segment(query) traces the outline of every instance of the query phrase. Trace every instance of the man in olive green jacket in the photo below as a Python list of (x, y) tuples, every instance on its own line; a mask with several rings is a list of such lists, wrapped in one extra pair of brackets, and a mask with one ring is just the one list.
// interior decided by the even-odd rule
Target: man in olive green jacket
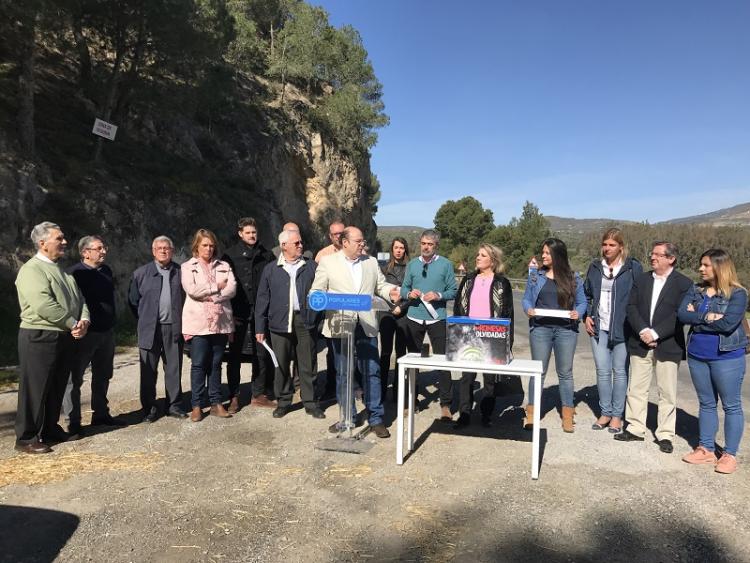
[(16, 423), (16, 450), (31, 454), (51, 452), (49, 444), (66, 441), (69, 437), (58, 424), (65, 388), (70, 372), (73, 341), (86, 335), (90, 322), (88, 309), (74, 278), (60, 267), (58, 261), (65, 253), (67, 242), (59, 226), (50, 222), (43, 222), (32, 228), (31, 237), (38, 253), (20, 268), (16, 281), (21, 320), (18, 337), (20, 368), (20, 377)]

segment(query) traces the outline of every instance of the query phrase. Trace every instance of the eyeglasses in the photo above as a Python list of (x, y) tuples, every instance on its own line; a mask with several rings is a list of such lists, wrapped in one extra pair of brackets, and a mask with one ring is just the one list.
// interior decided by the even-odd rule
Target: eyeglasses
[(109, 249), (105, 246), (101, 246), (103, 247), (88, 247), (83, 250), (85, 250), (99, 252), (107, 252), (108, 250)]
[(430, 263), (424, 263), (423, 266), (422, 273), (422, 277), (425, 278), (427, 277), (427, 272), (429, 264)]
[(668, 256), (664, 253), (660, 253), (652, 252), (650, 254), (651, 257), (655, 257), (664, 258)]
[(350, 240), (349, 242), (353, 244), (358, 246), (361, 245), (367, 245), (367, 241), (364, 239), (360, 239), (358, 240)]
[(302, 241), (297, 241), (293, 242), (286, 242), (282, 244), (290, 244), (296, 246), (301, 246), (303, 245)]
[(605, 272), (605, 278), (610, 280), (614, 278), (614, 268), (612, 267), (608, 267), (609, 273), (607, 276)]

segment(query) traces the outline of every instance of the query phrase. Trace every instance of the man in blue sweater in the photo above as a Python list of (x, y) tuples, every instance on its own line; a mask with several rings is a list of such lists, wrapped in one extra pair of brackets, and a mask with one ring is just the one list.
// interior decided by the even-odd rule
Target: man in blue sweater
[[(436, 230), (427, 229), (420, 236), (420, 256), (410, 261), (406, 268), (405, 277), (401, 289), (401, 298), (410, 300), (407, 316), (407, 324), (412, 352), (419, 352), (426, 333), (436, 354), (444, 354), (446, 342), (446, 301), (456, 298), (457, 286), (453, 266), (449, 260), (437, 254), (440, 236)], [(441, 420), (448, 421), (452, 420), (451, 409), (453, 385), (450, 372), (442, 371), (439, 380), (439, 397), (441, 408)]]
[(81, 261), (67, 270), (75, 279), (85, 299), (90, 312), (91, 324), (85, 337), (75, 341), (74, 356), (71, 373), (66, 387), (63, 405), (63, 411), (68, 422), (68, 432), (73, 437), (81, 434), (81, 388), (86, 368), (91, 364), (91, 405), (93, 412), (91, 425), (124, 426), (124, 422), (111, 416), (108, 405), (107, 394), (110, 381), (113, 375), (113, 364), (115, 349), (115, 293), (112, 270), (105, 264), (107, 248), (102, 238), (94, 235), (81, 237), (78, 246)]

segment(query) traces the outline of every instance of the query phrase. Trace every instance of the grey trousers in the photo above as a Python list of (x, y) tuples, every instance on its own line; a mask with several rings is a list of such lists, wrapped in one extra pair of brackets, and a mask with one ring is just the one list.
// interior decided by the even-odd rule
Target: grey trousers
[(182, 358), (183, 341), (181, 335), (177, 335), (177, 342), (173, 333), (171, 324), (157, 324), (152, 349), (139, 349), (140, 369), (140, 398), (143, 409), (147, 412), (156, 405), (156, 385), (158, 373), (157, 369), (159, 360), (161, 357), (164, 373), (164, 380), (168, 409), (181, 408), (181, 397), (182, 393), (181, 382)]
[(109, 414), (107, 395), (110, 380), (113, 374), (113, 363), (115, 348), (114, 329), (102, 332), (88, 332), (84, 338), (74, 342), (74, 358), (72, 364), (71, 373), (65, 391), (63, 403), (63, 412), (70, 425), (80, 424), (81, 418), (81, 387), (83, 383), (85, 370), (91, 363), (91, 405), (93, 412), (93, 418), (103, 417)]

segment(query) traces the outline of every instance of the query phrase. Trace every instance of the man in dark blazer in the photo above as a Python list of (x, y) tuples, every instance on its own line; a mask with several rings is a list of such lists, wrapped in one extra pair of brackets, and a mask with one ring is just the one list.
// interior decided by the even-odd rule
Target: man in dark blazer
[(238, 220), (238, 242), (227, 250), (222, 259), (230, 264), (238, 285), (237, 291), (232, 301), (232, 305), (235, 328), (233, 341), (229, 343), (229, 355), (227, 365), (227, 378), (230, 403), (228, 408), (229, 414), (235, 414), (241, 407), (239, 394), (243, 356), (250, 358), (252, 369), (251, 392), (251, 405), (259, 407), (276, 408), (272, 398), (274, 394), (274, 373), (270, 358), (264, 348), (256, 345), (255, 335), (254, 316), (257, 292), (262, 273), (266, 265), (274, 261), (274, 255), (259, 242), (256, 221), (250, 217), (244, 217)]
[(315, 360), (316, 348), (315, 329), (318, 315), (308, 307), (306, 298), (315, 276), (316, 266), (315, 260), (303, 258), (303, 243), (298, 230), (285, 230), (278, 236), (282, 251), (277, 261), (266, 266), (260, 279), (255, 312), (256, 339), (260, 344), (266, 340), (266, 334), (270, 332), (271, 345), (279, 365), (275, 371), (275, 390), (278, 406), (273, 412), (273, 418), (282, 418), (291, 411), (294, 389), (291, 366), (293, 359), (298, 368), (301, 398), (306, 413), (317, 419), (324, 419), (325, 415), (319, 406), (315, 391), (317, 376)]
[(186, 418), (187, 414), (181, 406), (181, 376), (183, 343), (182, 336), (182, 310), (184, 299), (179, 265), (173, 262), (174, 245), (167, 236), (159, 236), (154, 239), (151, 250), (155, 260), (137, 269), (134, 273), (130, 285), (128, 299), (130, 307), (138, 322), (137, 328), (140, 363), (140, 396), (145, 421), (154, 422), (158, 417), (156, 398), (157, 367), (160, 356), (163, 362), (167, 406), (167, 415), (177, 418)]
[(654, 243), (650, 258), (652, 270), (642, 274), (635, 280), (630, 294), (626, 320), (632, 329), (628, 339), (628, 349), (630, 356), (630, 378), (627, 391), (626, 412), (627, 429), (613, 437), (619, 441), (643, 441), (647, 432), (646, 423), (649, 388), (655, 375), (658, 388), (658, 425), (654, 436), (661, 452), (672, 453), (676, 419), (677, 378), (680, 361), (685, 358), (685, 342), (683, 326), (677, 318), (677, 311), (684, 296), (692, 285), (690, 279), (675, 270), (678, 252), (676, 246), (669, 242), (662, 241)]

